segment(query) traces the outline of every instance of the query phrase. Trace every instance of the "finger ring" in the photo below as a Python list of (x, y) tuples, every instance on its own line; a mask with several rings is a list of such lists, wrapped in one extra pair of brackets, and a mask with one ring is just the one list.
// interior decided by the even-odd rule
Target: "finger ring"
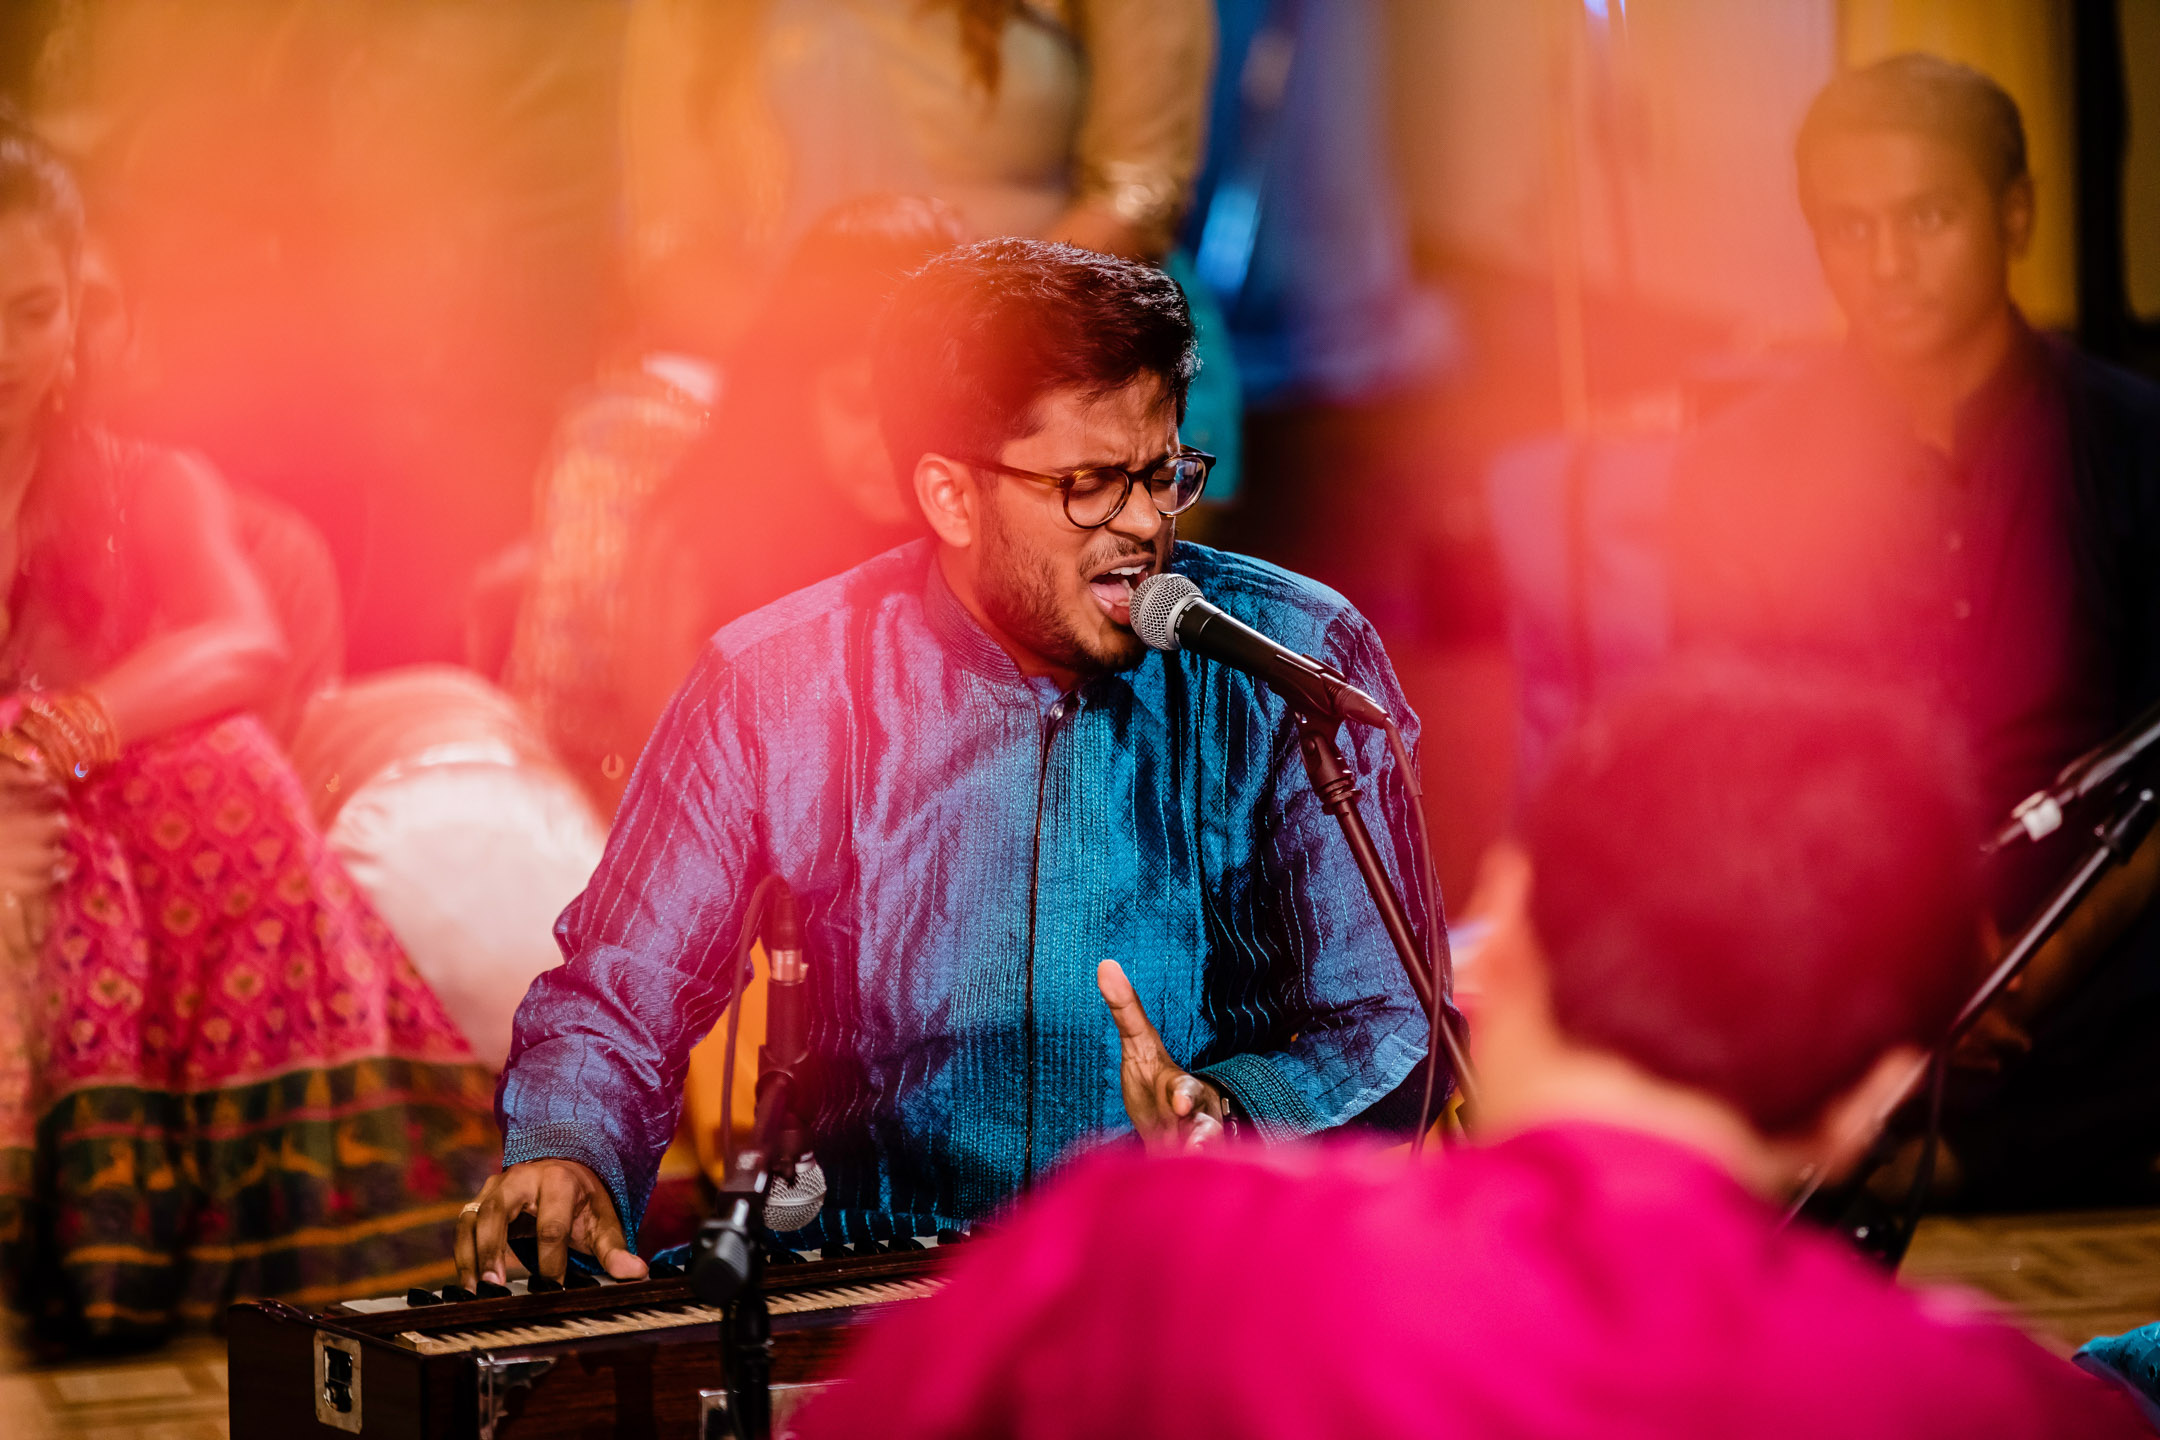
[(482, 1209), (481, 1202), (475, 1201), (464, 1206), (460, 1213), (463, 1216), (475, 1215)]

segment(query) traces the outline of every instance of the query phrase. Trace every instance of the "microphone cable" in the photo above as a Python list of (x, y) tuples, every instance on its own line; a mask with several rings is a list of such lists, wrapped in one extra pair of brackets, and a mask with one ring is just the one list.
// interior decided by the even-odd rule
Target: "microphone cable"
[[(1436, 945), (1436, 935), (1441, 927), (1437, 874), (1424, 807), (1421, 775), (1397, 722), (1390, 715), (1384, 730), (1404, 780), (1412, 814), (1412, 832), (1421, 896), (1426, 913), (1421, 942), (1433, 1002), (1428, 1017), (1427, 1051), (1417, 1125), (1411, 1141), (1412, 1155), (1422, 1155), (1427, 1133), (1433, 1122), (1433, 1109), (1438, 1090), (1437, 1073), (1451, 991)], [(1470, 1081), (1466, 1072), (1453, 1077), (1458, 1090), (1468, 1101)]]
[(762, 926), (765, 911), (772, 897), (785, 883), (776, 873), (763, 878), (753, 891), (730, 956), (730, 965), (734, 973), (727, 1008), (723, 1061), (724, 1081), (720, 1113), (720, 1147), (725, 1165), (732, 1170), (734, 1151), (732, 1120), (738, 1035), (743, 995), (752, 977), (751, 946)]

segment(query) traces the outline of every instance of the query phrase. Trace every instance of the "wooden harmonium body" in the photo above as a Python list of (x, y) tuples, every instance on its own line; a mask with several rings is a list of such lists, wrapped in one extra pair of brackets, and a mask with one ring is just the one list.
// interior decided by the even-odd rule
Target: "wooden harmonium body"
[[(428, 1291), (397, 1299), (347, 1302), (315, 1315), (275, 1301), (237, 1305), (228, 1313), (231, 1440), (361, 1436), (376, 1440), (547, 1440), (604, 1436), (691, 1440), (703, 1433), (704, 1392), (724, 1387), (720, 1309), (700, 1301), (680, 1275), (628, 1283), (586, 1280), (584, 1287), (533, 1293), (519, 1280), (504, 1295), (421, 1304)], [(772, 1382), (776, 1423), (827, 1374), (854, 1326), (887, 1308), (934, 1292), (939, 1256), (933, 1243), (925, 1248), (768, 1264), (764, 1280), (773, 1337)]]

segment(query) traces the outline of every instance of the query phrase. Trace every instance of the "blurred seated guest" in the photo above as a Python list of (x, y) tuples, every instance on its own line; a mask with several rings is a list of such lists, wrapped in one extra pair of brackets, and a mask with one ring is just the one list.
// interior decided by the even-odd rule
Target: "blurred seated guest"
[(1561, 1437), (2104, 1437), (2147, 1433), (2122, 1396), (1951, 1297), (1909, 1293), (1825, 1234), (1780, 1225), (1780, 1199), (1810, 1171), (1841, 1169), (1865, 1143), (1875, 1112), (1944, 1030), (1979, 967), (1975, 813), (1938, 727), (1877, 693), (1735, 670), (1666, 677), (1611, 709), (1572, 739), (1533, 802), (1484, 966), (1478, 1142), (1424, 1166), (1351, 1146), (1100, 1163), (1070, 1178), (964, 1257), (940, 1294), (878, 1324), (842, 1372), (849, 1378), (799, 1419), (802, 1436)]
[(329, 847), (367, 896), (484, 1066), (499, 1070), (509, 1050), (512, 1016), (535, 975), (561, 961), (552, 936), (554, 921), (588, 881), (601, 855), (607, 828), (584, 793), (565, 775), (518, 706), (506, 694), (460, 666), (414, 666), (368, 676), (320, 697), (310, 706), (293, 747), (293, 761)]
[(939, 201), (874, 195), (844, 203), (818, 220), (777, 278), (762, 311), (723, 363), (706, 370), (698, 409), (688, 356), (650, 357), (638, 376), (604, 386), (580, 403), (545, 471), (533, 566), (504, 679), (574, 775), (611, 814), (653, 724), (711, 634), (727, 620), (921, 532), (912, 501), (894, 481), (869, 391), (869, 338), (899, 277), (962, 238), (958, 219)]
[(625, 53), (624, 181), (630, 302), (641, 325), (693, 325), (714, 336), (731, 336), (762, 307), (764, 288), (803, 234), (834, 206), (868, 194), (924, 194), (953, 206), (971, 239), (1027, 235), (1165, 265), (1187, 288), (1204, 361), (1188, 406), (1187, 440), (1221, 455), (1214, 484), (1229, 495), (1239, 435), (1237, 364), (1213, 296), (1190, 281), (1191, 257), (1172, 248), (1204, 151), (1217, 23), (1208, 0), (638, 0), (632, 7)]
[(701, 307), (718, 334), (756, 310), (758, 287), (805, 231), (833, 206), (871, 192), (934, 195), (960, 212), (973, 238), (1032, 235), (1153, 262), (1168, 254), (1202, 156), (1216, 33), (1212, 0), (637, 0), (627, 38), (624, 176), (633, 302), (641, 315)]
[[(1911, 53), (1836, 78), (1814, 101), (1796, 144), (1800, 195), (1827, 282), (1849, 322), (1847, 345), (1809, 371), (1732, 410), (1688, 445), (1678, 462), (1672, 512), (1674, 629), (1680, 646), (1816, 659), (1923, 687), (1960, 720), (1979, 760), (1982, 804), (1994, 820), (2160, 698), (2160, 389), (2031, 329), (2011, 301), (2007, 273), (2031, 233), (2033, 194), (2020, 115), (2005, 91), (1974, 69)], [(2016, 1025), (2034, 1025), (2033, 1053), (1953, 1131), (1971, 1197), (2021, 1206), (2141, 1198), (2160, 1131), (2160, 915), (2140, 915), (2160, 862), (2154, 846), (2099, 894), (1992, 1023), (2001, 1042), (1979, 1058), (1989, 1065), (2026, 1044)], [(1992, 885), (1991, 910), (2003, 930), (2022, 923), (2046, 883), (2068, 869), (2074, 824), (2054, 847), (2030, 849)]]
[(924, 533), (914, 496), (897, 481), (880, 432), (872, 381), (871, 340), (892, 293), (906, 274), (962, 240), (958, 218), (934, 199), (878, 196), (847, 202), (828, 213), (805, 237), (726, 366), (730, 384), (703, 439), (647, 505), (633, 533), (625, 578), (631, 619), (620, 658), (626, 719), (640, 744), (716, 630), (735, 617)]
[(235, 535), (264, 592), (283, 639), (284, 660), (273, 683), (248, 706), (282, 748), (290, 749), (311, 701), (340, 683), (345, 664), (344, 614), (334, 557), (321, 532), (298, 511), (266, 496), (234, 487), (229, 493)]
[(0, 379), (0, 547), (11, 575), (0, 658), (0, 1048), (0, 1255), (13, 1296), (64, 1336), (107, 1339), (155, 1335), (182, 1321), (208, 1321), (242, 1295), (327, 1299), (384, 1288), (435, 1268), (461, 1193), (488, 1167), (487, 1078), (394, 941), (323, 847), (294, 774), (257, 719), (240, 712), (273, 686), (285, 651), (271, 605), (246, 557), (225, 487), (199, 460), (109, 435), (71, 404), (83, 209), (71, 176), (37, 140), (14, 128), (0, 131), (0, 306), (9, 319)]
[(466, 598), (467, 660), (486, 675), (495, 676), (528, 713), (573, 776), (610, 811), (643, 738), (622, 722), (617, 658), (627, 639), (626, 593), (627, 549), (637, 513), (705, 430), (711, 404), (722, 383), (717, 363), (700, 355), (648, 352), (629, 365), (613, 368), (569, 401), (537, 476), (533, 533), (482, 569)]
[[(241, 486), (227, 486), (234, 533), (263, 590), (282, 633), (284, 656), (274, 680), (254, 694), (248, 707), (281, 746), (290, 746), (309, 701), (340, 679), (346, 660), (344, 613), (334, 556), (322, 533), (301, 513), (275, 498)], [(78, 370), (67, 403), (87, 415), (115, 414), (137, 398), (144, 369), (137, 347), (136, 312), (103, 244), (87, 234), (78, 263), (75, 356)], [(225, 483), (203, 468), (204, 478)]]

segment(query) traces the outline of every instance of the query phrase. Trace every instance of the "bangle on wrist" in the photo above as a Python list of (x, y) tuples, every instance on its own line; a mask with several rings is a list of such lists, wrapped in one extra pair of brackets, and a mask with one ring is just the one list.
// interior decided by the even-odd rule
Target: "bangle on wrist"
[(22, 697), (22, 709), (13, 726), (0, 737), (0, 752), (51, 780), (63, 783), (80, 783), (117, 760), (120, 748), (108, 714), (94, 694), (84, 690), (49, 692), (33, 691)]

